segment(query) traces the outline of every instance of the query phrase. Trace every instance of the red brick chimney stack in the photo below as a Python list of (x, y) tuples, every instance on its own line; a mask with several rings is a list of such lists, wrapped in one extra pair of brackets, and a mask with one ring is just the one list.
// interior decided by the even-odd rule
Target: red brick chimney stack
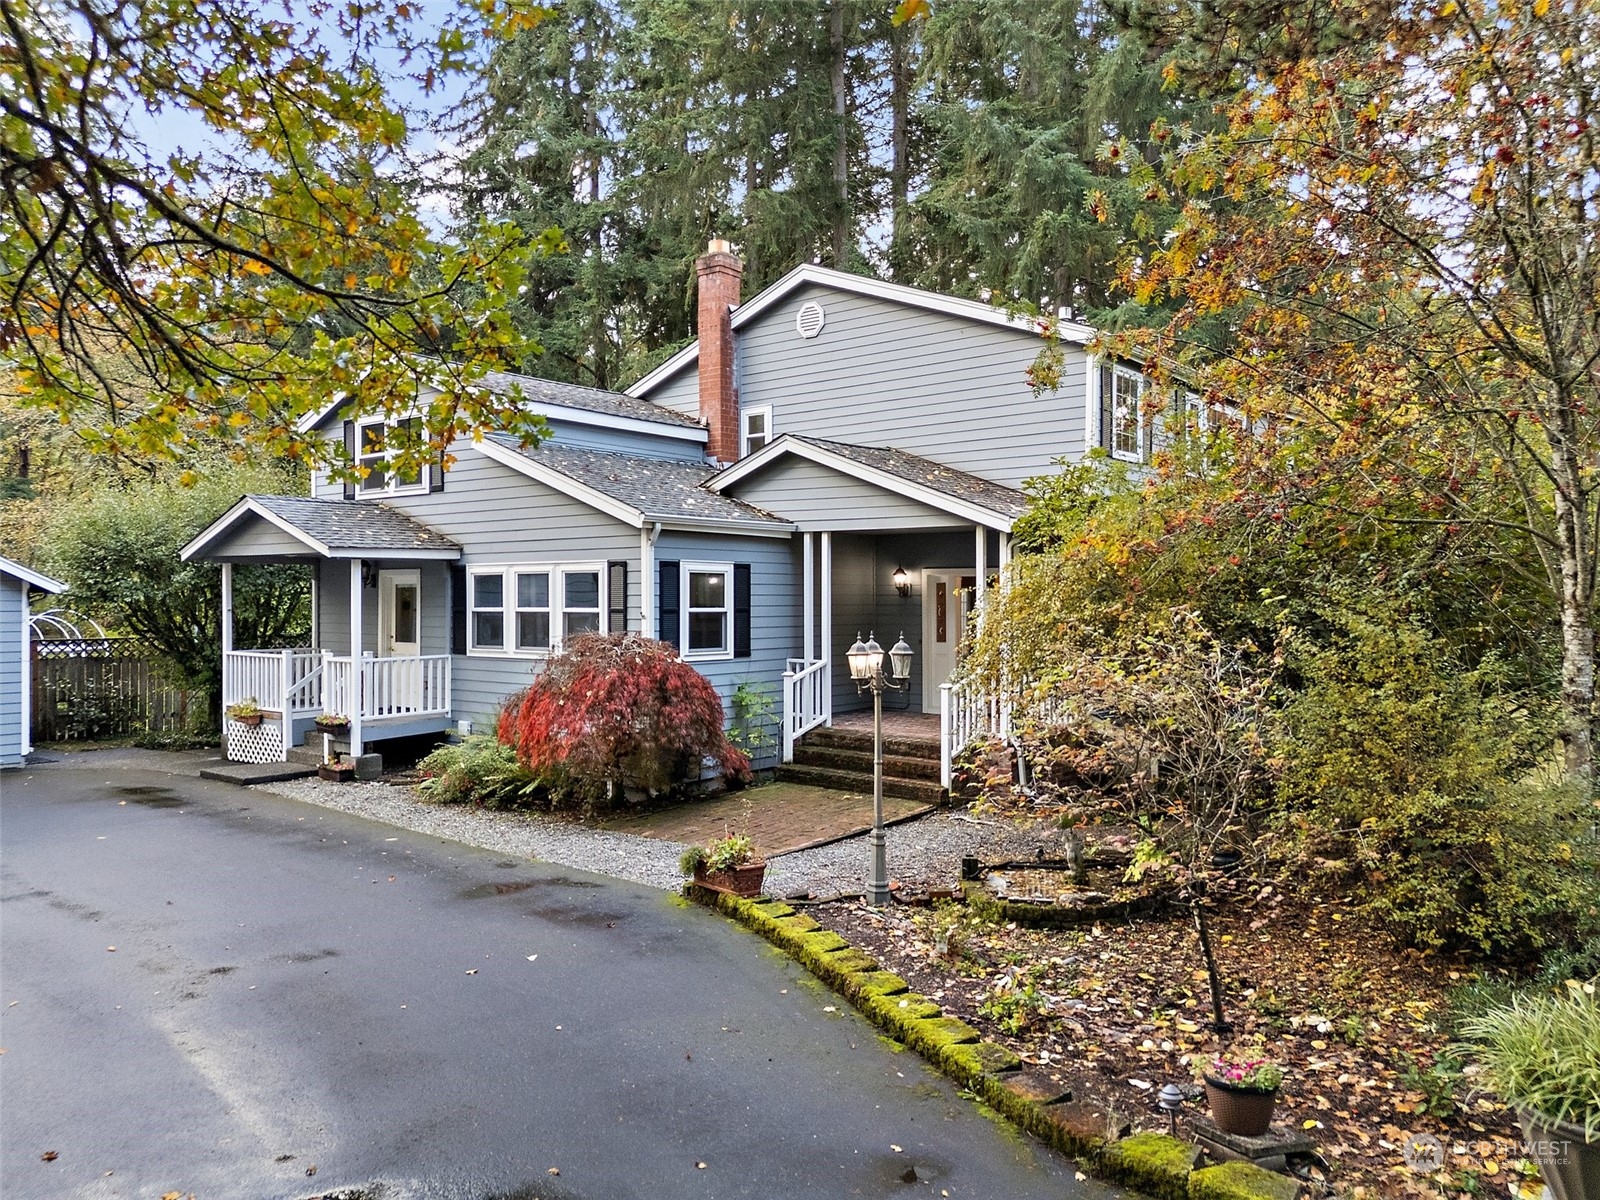
[(696, 260), (698, 299), (697, 318), (699, 406), (702, 418), (709, 430), (708, 455), (719, 462), (732, 462), (740, 457), (739, 407), (734, 374), (735, 347), (731, 324), (731, 311), (739, 303), (743, 264), (728, 241), (718, 238), (710, 240), (706, 253)]

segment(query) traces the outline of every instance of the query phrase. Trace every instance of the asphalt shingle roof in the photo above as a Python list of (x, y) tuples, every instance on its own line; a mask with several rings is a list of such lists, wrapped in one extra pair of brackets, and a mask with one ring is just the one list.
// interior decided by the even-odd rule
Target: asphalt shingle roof
[(918, 484), (954, 498), (978, 505), (1000, 515), (1012, 517), (1022, 516), (1028, 505), (1027, 496), (1020, 491), (911, 453), (891, 448), (866, 447), (791, 434), (793, 440), (809, 444), (849, 460)]
[(457, 543), (404, 513), (379, 502), (326, 498), (320, 499), (266, 495), (253, 495), (246, 497), (333, 550), (460, 550)]
[(710, 491), (702, 485), (716, 473), (703, 462), (667, 460), (548, 444), (522, 450), (514, 438), (490, 433), (489, 440), (626, 505), (654, 520), (723, 520), (762, 521), (786, 526), (786, 521), (745, 502)]
[(625, 394), (505, 372), (488, 372), (480, 382), (480, 386), (504, 395), (519, 386), (525, 399), (547, 404), (665, 424), (694, 428), (701, 427), (698, 419)]

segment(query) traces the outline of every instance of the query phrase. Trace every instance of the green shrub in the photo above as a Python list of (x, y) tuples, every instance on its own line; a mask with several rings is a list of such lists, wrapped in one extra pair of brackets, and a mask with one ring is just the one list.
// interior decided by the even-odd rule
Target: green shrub
[(515, 751), (490, 734), (472, 734), (460, 743), (441, 746), (424, 758), (419, 767), (424, 778), (418, 789), (426, 797), (439, 803), (469, 803), (488, 808), (507, 808), (531, 806), (539, 801), (544, 790), (541, 778), (518, 761)]
[(1550, 746), (1550, 729), (1528, 697), (1500, 691), (1493, 662), (1469, 671), (1456, 668), (1437, 641), (1410, 625), (1345, 612), (1337, 615), (1338, 635), (1298, 662), (1307, 685), (1286, 711), (1288, 732), (1280, 800), (1293, 816), (1310, 852), (1347, 870), (1367, 908), (1415, 946), (1505, 956), (1527, 962), (1596, 928), (1600, 877), (1593, 808), (1579, 787), (1542, 781), (1538, 763)]

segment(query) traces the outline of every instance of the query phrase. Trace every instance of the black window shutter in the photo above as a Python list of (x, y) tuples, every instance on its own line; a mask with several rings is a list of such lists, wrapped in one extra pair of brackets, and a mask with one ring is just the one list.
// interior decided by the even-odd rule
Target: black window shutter
[(428, 489), (430, 493), (441, 492), (444, 488), (444, 471), (442, 459), (444, 451), (440, 450), (430, 463), (428, 469)]
[(451, 654), (467, 654), (468, 582), (466, 568), (459, 564), (453, 564), (450, 571)]
[(733, 593), (733, 624), (734, 658), (751, 658), (751, 608), (751, 564), (737, 562), (734, 566)]
[(607, 631), (611, 633), (625, 632), (627, 628), (627, 561), (613, 561), (608, 564), (609, 579), (608, 584), (608, 614)]
[(1110, 364), (1102, 363), (1099, 368), (1099, 446), (1109, 453), (1113, 446), (1114, 384), (1113, 369)]
[[(352, 420), (346, 420), (343, 425), (343, 430), (345, 451), (349, 467), (355, 468), (357, 451), (356, 438), (356, 423)], [(357, 484), (352, 480), (344, 482), (343, 491), (343, 497), (348, 500), (357, 498)]]
[(658, 568), (657, 638), (681, 650), (680, 623), (680, 564), (676, 561), (659, 561)]

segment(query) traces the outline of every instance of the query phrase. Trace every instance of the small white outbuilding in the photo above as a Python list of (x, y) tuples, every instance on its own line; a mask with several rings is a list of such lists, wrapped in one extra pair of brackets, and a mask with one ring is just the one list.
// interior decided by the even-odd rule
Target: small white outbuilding
[(58, 594), (66, 590), (67, 585), (0, 556), (0, 768), (19, 766), (31, 749), (31, 698), (32, 692), (29, 605), (30, 596), (37, 592)]

